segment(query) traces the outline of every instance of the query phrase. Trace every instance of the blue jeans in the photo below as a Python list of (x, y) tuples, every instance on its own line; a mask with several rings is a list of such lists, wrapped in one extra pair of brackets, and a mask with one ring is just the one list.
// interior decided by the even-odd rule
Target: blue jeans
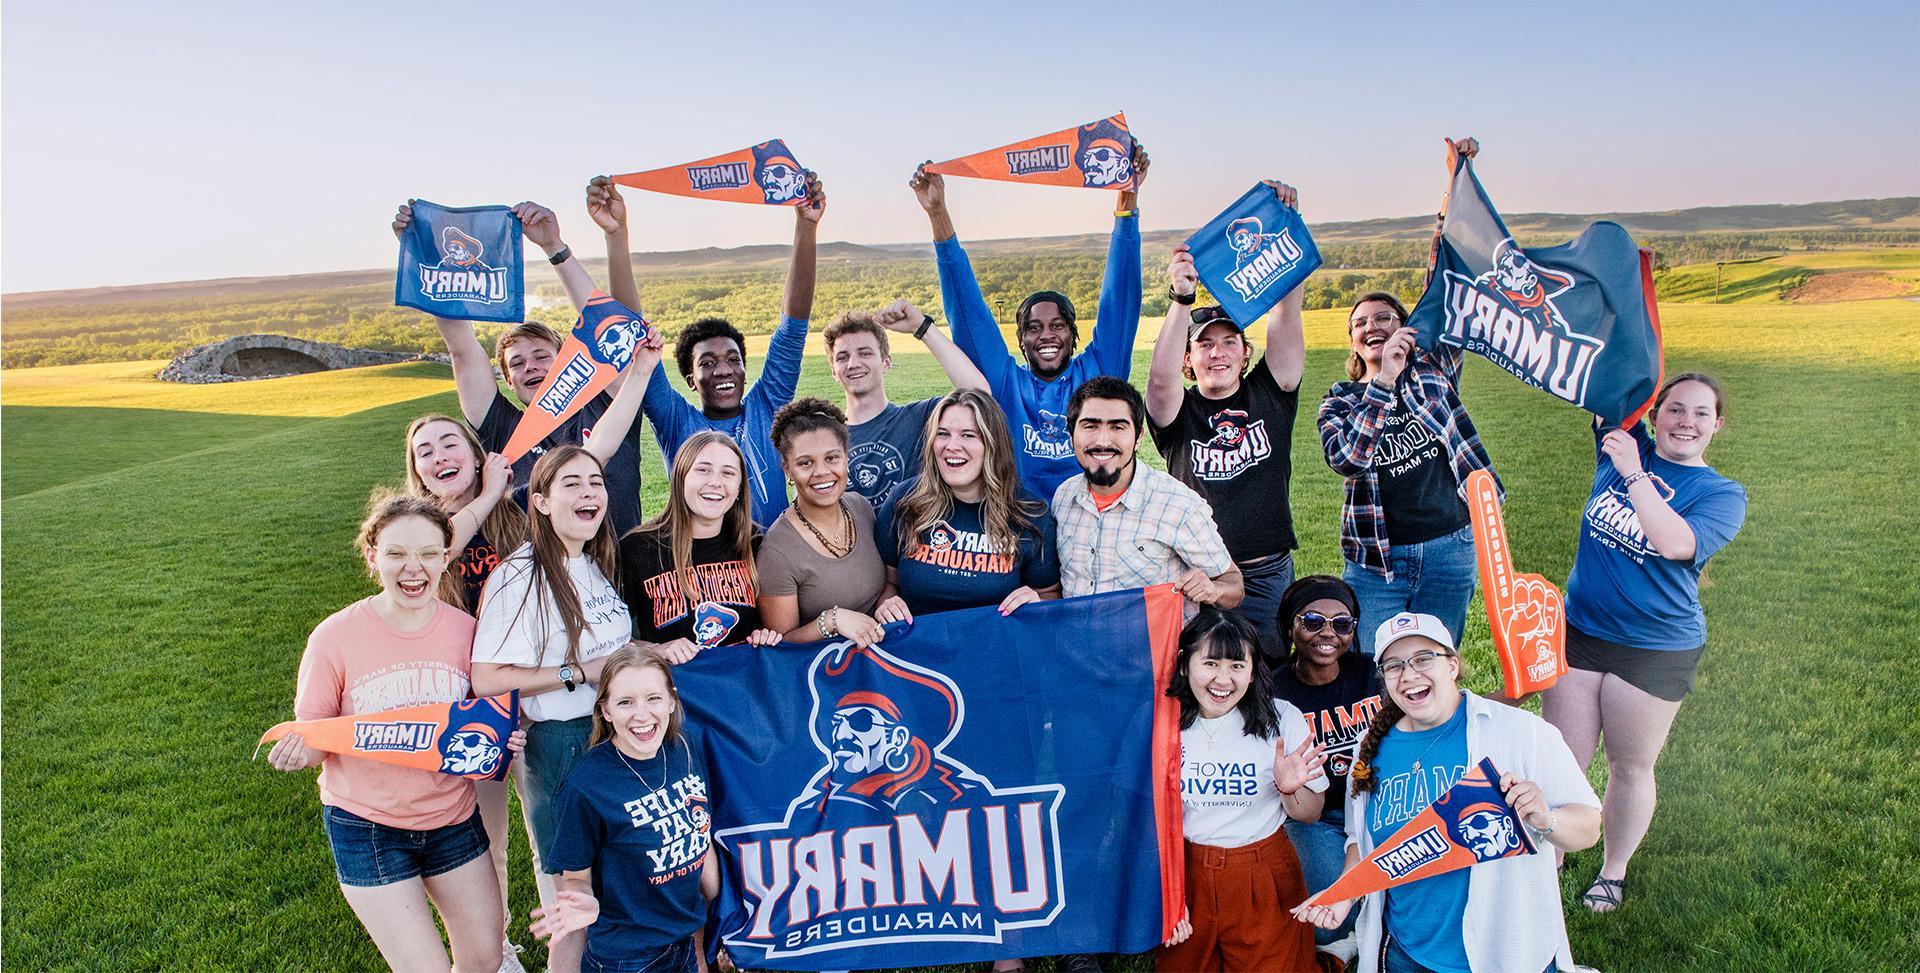
[(521, 757), (523, 763), (520, 796), (528, 821), (539, 867), (545, 869), (557, 827), (555, 805), (560, 791), (573, 767), (587, 750), (592, 727), (592, 717), (585, 716), (572, 720), (533, 721), (525, 725), (527, 737), (525, 750)]
[(1256, 627), (1263, 650), (1269, 661), (1277, 665), (1285, 655), (1277, 622), (1277, 613), (1282, 595), (1294, 579), (1295, 569), (1291, 553), (1287, 552), (1263, 561), (1252, 567), (1241, 565), (1245, 591), (1244, 598), (1237, 611)]
[(662, 948), (652, 954), (618, 961), (600, 960), (592, 954), (591, 933), (581, 967), (582, 973), (694, 973), (698, 969), (694, 941), (691, 936)]
[(1369, 657), (1375, 653), (1374, 636), (1379, 625), (1402, 611), (1435, 615), (1446, 627), (1459, 646), (1466, 610), (1477, 585), (1477, 564), (1471, 524), (1450, 533), (1421, 543), (1391, 546), (1388, 559), (1393, 581), (1349, 561), (1344, 564), (1343, 578), (1355, 591), (1360, 607), (1360, 633), (1354, 646)]
[[(1309, 824), (1288, 819), (1284, 823), (1285, 830), (1299, 857), (1308, 891), (1314, 893), (1329, 888), (1344, 871), (1346, 835), (1343, 825), (1329, 822), (1324, 818)], [(1344, 938), (1352, 931), (1357, 910), (1350, 910), (1346, 919), (1334, 930), (1316, 928), (1314, 932), (1316, 945), (1323, 946)]]

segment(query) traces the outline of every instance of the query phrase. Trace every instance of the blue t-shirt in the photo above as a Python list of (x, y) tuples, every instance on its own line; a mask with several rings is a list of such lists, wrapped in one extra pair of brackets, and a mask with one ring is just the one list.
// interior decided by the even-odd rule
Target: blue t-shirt
[[(1467, 708), (1463, 691), (1460, 705), (1449, 722), (1430, 730), (1409, 732), (1395, 729), (1383, 739), (1373, 764), (1377, 782), (1368, 806), (1367, 823), (1375, 848), (1386, 842), (1403, 825), (1429, 807), (1469, 771), (1466, 732)], [(1467, 903), (1470, 869), (1460, 869), (1386, 890), (1385, 927), (1412, 959), (1438, 973), (1470, 973), (1461, 925)]]
[(1584, 513), (1574, 566), (1568, 580), (1566, 610), (1568, 623), (1589, 636), (1622, 645), (1653, 650), (1690, 650), (1704, 645), (1707, 631), (1698, 597), (1698, 577), (1708, 559), (1733, 539), (1743, 524), (1746, 508), (1745, 488), (1706, 466), (1683, 466), (1660, 458), (1642, 423), (1631, 430), (1639, 445), (1642, 467), (1656, 475), (1674, 492), (1668, 504), (1685, 520), (1695, 535), (1696, 551), (1689, 561), (1664, 559), (1646, 538), (1621, 477), (1604, 453), (1599, 455), (1590, 498)]
[(648, 956), (693, 934), (705, 922), (706, 906), (699, 884), (710, 841), (710, 809), (704, 767), (683, 739), (666, 743), (654, 757), (642, 761), (624, 757), (610, 741), (590, 749), (575, 765), (556, 800), (556, 834), (546, 866), (552, 872), (592, 869), (592, 889), (600, 905), (600, 915), (587, 930), (587, 953), (604, 964)]
[(883, 560), (895, 570), (899, 594), (916, 615), (996, 605), (1022, 585), (1039, 590), (1060, 584), (1054, 521), (1044, 505), (1022, 491), (1020, 497), (1040, 510), (1030, 529), (1021, 532), (1013, 552), (995, 548), (984, 531), (981, 504), (955, 500), (951, 514), (903, 543), (893, 518), (896, 506), (920, 482), (918, 475), (902, 482), (878, 511), (874, 536)]
[(850, 489), (866, 498), (878, 507), (901, 480), (916, 474), (921, 467), (926, 422), (943, 396), (935, 396), (905, 405), (889, 403), (881, 413), (866, 421), (849, 427), (850, 445), (848, 460)]
[(743, 398), (740, 414), (720, 421), (706, 417), (698, 406), (680, 396), (668, 379), (663, 363), (656, 366), (642, 403), (642, 413), (652, 425), (667, 467), (671, 471), (679, 446), (697, 432), (709, 429), (722, 431), (738, 443), (746, 459), (746, 478), (751, 490), (753, 521), (764, 530), (788, 505), (786, 482), (779, 458), (770, 438), (773, 415), (795, 397), (808, 328), (807, 321), (783, 317), (771, 339), (762, 373)]
[(966, 253), (955, 237), (934, 244), (944, 307), (951, 324), (953, 340), (984, 375), (997, 402), (1006, 413), (1022, 483), (1033, 495), (1050, 499), (1062, 482), (1081, 472), (1074, 455), (1066, 418), (1071, 395), (1082, 383), (1098, 374), (1129, 378), (1142, 301), (1139, 217), (1126, 215), (1115, 220), (1091, 340), (1053, 380), (1041, 381), (1009, 351), (997, 320), (982, 293)]

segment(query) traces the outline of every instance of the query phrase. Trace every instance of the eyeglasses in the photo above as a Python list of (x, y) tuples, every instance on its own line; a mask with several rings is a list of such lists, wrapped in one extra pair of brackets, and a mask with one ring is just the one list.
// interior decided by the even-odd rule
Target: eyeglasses
[(1350, 332), (1370, 323), (1381, 328), (1389, 327), (1399, 322), (1399, 316), (1391, 311), (1380, 311), (1369, 317), (1356, 317), (1350, 320), (1349, 326)]
[(1404, 660), (1398, 660), (1378, 665), (1378, 671), (1382, 678), (1389, 681), (1397, 679), (1408, 669), (1416, 673), (1425, 673), (1431, 670), (1438, 659), (1455, 655), (1451, 652), (1421, 651)]
[(1327, 616), (1317, 612), (1307, 611), (1296, 615), (1297, 622), (1309, 633), (1318, 633), (1324, 627), (1330, 626), (1334, 634), (1343, 636), (1351, 634), (1355, 628), (1355, 620), (1352, 615), (1344, 614)]

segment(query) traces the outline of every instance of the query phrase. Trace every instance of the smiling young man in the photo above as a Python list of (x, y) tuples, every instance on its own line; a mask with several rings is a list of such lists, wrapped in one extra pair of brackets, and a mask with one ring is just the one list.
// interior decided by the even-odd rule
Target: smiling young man
[(937, 395), (902, 406), (889, 400), (885, 374), (893, 367), (887, 331), (908, 334), (925, 343), (956, 389), (989, 390), (982, 374), (924, 312), (903, 299), (875, 312), (848, 311), (825, 329), (824, 337), (834, 380), (842, 387), (851, 440), (849, 455), (849, 487), (878, 506), (898, 482), (919, 472), (928, 417), (942, 396)]
[[(782, 317), (772, 336), (761, 377), (748, 389), (743, 334), (729, 322), (715, 317), (696, 320), (681, 331), (674, 346), (675, 361), (686, 384), (699, 395), (698, 409), (668, 385), (662, 363), (643, 400), (642, 412), (652, 424), (666, 464), (671, 468), (680, 445), (701, 429), (716, 429), (736, 439), (746, 457), (755, 525), (768, 526), (788, 505), (784, 477), (769, 435), (774, 414), (795, 397), (815, 291), (817, 231), (826, 203), (822, 184), (813, 173), (807, 172), (807, 197), (794, 206), (796, 220), (793, 250), (784, 295)], [(609, 257), (609, 287), (616, 300), (638, 311), (641, 299), (630, 262), (625, 202), (611, 181), (605, 176), (591, 179), (587, 191), (589, 214), (606, 234)]]
[[(1154, 349), (1145, 395), (1153, 441), (1174, 476), (1204, 492), (1229, 551), (1242, 572), (1246, 596), (1239, 609), (1257, 628), (1264, 654), (1276, 662), (1284, 656), (1275, 619), (1280, 597), (1294, 577), (1291, 551), (1298, 546), (1290, 516), (1290, 448), (1304, 363), (1301, 287), (1286, 295), (1268, 316), (1264, 353), (1257, 357), (1241, 327), (1216, 306), (1193, 307), (1199, 282), (1191, 253), (1183, 245), (1176, 250), (1168, 269), (1171, 304)], [(1294, 189), (1281, 183), (1267, 180), (1284, 206), (1298, 206)], [(1183, 388), (1182, 375), (1196, 384)]]
[(1145, 408), (1138, 391), (1121, 378), (1100, 375), (1079, 386), (1067, 405), (1075, 458), (1083, 471), (1060, 485), (1053, 497), (1063, 595), (1069, 597), (1173, 582), (1190, 601), (1229, 609), (1239, 605), (1244, 595), (1241, 573), (1229, 554), (1205, 499), (1171, 476), (1136, 461)]
[(943, 177), (919, 168), (909, 182), (931, 223), (944, 306), (952, 325), (954, 341), (979, 368), (1009, 419), (1022, 481), (1035, 496), (1050, 497), (1058, 485), (1076, 473), (1074, 451), (1065, 420), (1067, 402), (1080, 384), (1098, 375), (1129, 377), (1141, 305), (1140, 250), (1137, 192), (1150, 164), (1146, 152), (1136, 144), (1132, 163), (1136, 189), (1119, 193), (1093, 338), (1083, 355), (1075, 356), (1080, 334), (1072, 301), (1056, 291), (1037, 291), (1020, 304), (1015, 317), (1024, 366), (1009, 353), (997, 321), (982, 293), (966, 252), (960, 245), (945, 202)]

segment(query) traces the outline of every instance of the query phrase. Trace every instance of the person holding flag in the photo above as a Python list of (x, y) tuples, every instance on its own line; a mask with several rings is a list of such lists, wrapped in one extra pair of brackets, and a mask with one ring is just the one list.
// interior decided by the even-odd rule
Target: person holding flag
[[(289, 773), (317, 766), (325, 826), (342, 893), (390, 968), (409, 970), (448, 969), (448, 953), (433, 915), (436, 907), (451, 943), (454, 970), (520, 970), (516, 956), (502, 951), (503, 905), (471, 779), (313, 749), (296, 732), (279, 740), (268, 755), (270, 766)], [(376, 496), (357, 536), (362, 559), (382, 590), (331, 615), (313, 630), (301, 661), (294, 707), (297, 720), (319, 720), (468, 698), (473, 617), (435, 596), (453, 555), (452, 521), (438, 504), (418, 496)], [(505, 743), (516, 754), (524, 747), (524, 733), (515, 731)]]
[(904, 406), (892, 402), (887, 395), (886, 374), (893, 367), (887, 331), (915, 336), (939, 362), (955, 389), (989, 390), (985, 378), (930, 317), (906, 300), (898, 300), (875, 312), (848, 311), (823, 332), (828, 358), (836, 382), (842, 387), (850, 435), (849, 487), (878, 507), (900, 481), (910, 476), (921, 455), (928, 418), (942, 397), (936, 395)]
[(1084, 355), (1075, 355), (1080, 338), (1074, 305), (1065, 294), (1050, 290), (1033, 293), (1022, 302), (1014, 316), (1024, 365), (1017, 363), (1007, 349), (997, 321), (981, 291), (965, 249), (960, 245), (945, 199), (944, 177), (920, 166), (909, 182), (931, 225), (945, 311), (952, 323), (953, 339), (980, 370), (1005, 411), (1015, 437), (1022, 482), (1037, 497), (1051, 497), (1057, 487), (1078, 472), (1065, 417), (1073, 392), (1089, 378), (1101, 375), (1129, 378), (1141, 305), (1138, 191), (1150, 163), (1144, 148), (1134, 144), (1133, 187), (1119, 193), (1093, 337)]
[(1605, 798), (1606, 837), (1602, 867), (1582, 899), (1591, 911), (1611, 912), (1623, 903), (1628, 862), (1651, 824), (1656, 799), (1654, 765), (1684, 698), (1690, 690), (1707, 635), (1697, 584), (1708, 559), (1732, 540), (1743, 525), (1747, 505), (1744, 487), (1708, 466), (1703, 454), (1725, 422), (1722, 387), (1705, 373), (1688, 372), (1670, 378), (1657, 391), (1649, 434), (1643, 423), (1612, 431), (1596, 420), (1597, 463), (1566, 596), (1567, 673), (1543, 695), (1543, 716), (1565, 735), (1582, 767), (1590, 764), (1604, 736), (1609, 770)]
[[(535, 399), (564, 344), (563, 336), (540, 322), (522, 322), (498, 337), (491, 360), (475, 335), (473, 322), (435, 317), (435, 323), (449, 352), (462, 415), (489, 453), (503, 452), (520, 422), (524, 406)], [(631, 417), (598, 427), (612, 408), (619, 389), (634, 371), (631, 367), (600, 394), (583, 403), (578, 411), (512, 463), (513, 481), (525, 485), (539, 456), (561, 444), (587, 445), (595, 431), (606, 437), (596, 450), (606, 470), (610, 519), (617, 531), (629, 530), (640, 522), (640, 424)], [(512, 208), (527, 238), (546, 252), (576, 310), (584, 308), (596, 289), (591, 278), (562, 238), (557, 218), (549, 208), (524, 201)], [(411, 201), (399, 207), (391, 228), (400, 237), (413, 222)], [(501, 394), (495, 372), (496, 364), (520, 405)]]
[[(1600, 803), (1556, 728), (1525, 710), (1494, 702), (1460, 688), (1463, 668), (1450, 632), (1439, 617), (1401, 612), (1377, 626), (1375, 660), (1387, 694), (1363, 738), (1349, 779), (1346, 816), (1349, 870), (1435, 802), (1485, 758), (1500, 771), (1499, 791), (1534, 839), (1565, 853), (1589, 848), (1600, 836)], [(1566, 936), (1554, 856), (1541, 850), (1508, 855), (1370, 893), (1356, 924), (1360, 973), (1415, 971), (1525, 973), (1574, 967)], [(1299, 904), (1293, 914), (1324, 929), (1337, 928), (1356, 904), (1352, 899), (1320, 905)], [(1516, 835), (1496, 835), (1508, 846), (1518, 843)]]
[[(1257, 626), (1270, 668), (1281, 660), (1281, 633), (1275, 622), (1280, 595), (1293, 581), (1292, 550), (1298, 546), (1290, 516), (1291, 443), (1305, 358), (1301, 286), (1284, 296), (1268, 316), (1264, 352), (1257, 359), (1241, 323), (1231, 320), (1219, 305), (1193, 307), (1199, 282), (1192, 255), (1184, 244), (1176, 249), (1168, 268), (1170, 305), (1155, 346), (1145, 396), (1152, 438), (1172, 474), (1208, 499), (1220, 531), (1242, 575), (1246, 595), (1238, 610)], [(1292, 186), (1266, 180), (1283, 206), (1297, 208), (1297, 194)], [(1183, 388), (1182, 376), (1196, 384)]]
[[(701, 403), (697, 409), (671, 388), (659, 366), (642, 405), (664, 457), (676, 457), (682, 444), (696, 432), (714, 428), (736, 439), (746, 458), (755, 525), (768, 529), (789, 503), (771, 436), (774, 414), (795, 397), (815, 294), (817, 233), (826, 205), (823, 184), (811, 170), (805, 174), (805, 197), (793, 205), (796, 221), (792, 255), (784, 293), (782, 315), (770, 341), (763, 373), (750, 389), (746, 385), (744, 335), (728, 321), (716, 317), (700, 318), (679, 331), (673, 353), (684, 382), (697, 393)], [(628, 253), (626, 202), (608, 176), (591, 179), (587, 191), (588, 213), (606, 234), (609, 257), (609, 289), (616, 301), (638, 312), (641, 298)]]

